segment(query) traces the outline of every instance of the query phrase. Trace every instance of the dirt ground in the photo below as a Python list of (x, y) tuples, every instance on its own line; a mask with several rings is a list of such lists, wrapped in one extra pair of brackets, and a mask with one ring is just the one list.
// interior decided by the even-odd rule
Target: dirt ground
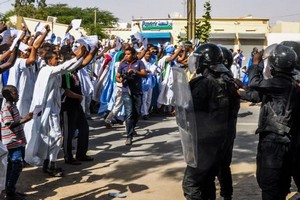
[[(96, 117), (89, 121), (91, 129), (90, 134), (90, 141), (88, 154), (94, 157), (94, 161), (90, 162), (85, 162), (77, 166), (64, 164), (62, 152), (57, 165), (65, 170), (65, 176), (61, 178), (56, 178), (50, 177), (42, 172), (41, 168), (31, 167), (24, 168), (17, 187), (19, 192), (23, 192), (27, 194), (27, 199), (32, 200), (104, 200), (119, 199), (109, 195), (109, 193), (115, 193), (125, 195), (125, 199), (134, 200), (184, 200), (181, 183), (186, 165), (183, 160), (180, 138), (174, 117), (166, 116), (154, 116), (149, 120), (140, 120), (137, 132), (143, 136), (134, 138), (134, 142), (132, 146), (124, 146), (125, 137), (124, 125), (117, 125), (110, 129), (105, 128), (102, 120)], [(242, 106), (240, 113), (247, 113), (243, 117), (239, 118), (238, 127), (238, 132), (233, 153), (232, 170), (232, 174), (234, 182), (234, 200), (260, 200), (260, 190), (256, 183), (255, 172), (255, 159), (257, 142), (257, 138), (254, 134), (257, 124), (258, 106), (253, 107)], [(219, 187), (217, 183), (218, 200), (220, 200), (219, 193)], [(251, 115), (247, 114), (251, 110)], [(3, 194), (0, 199), (4, 199)], [(74, 147), (76, 143), (74, 139)], [(295, 191), (294, 187), (291, 191)]]

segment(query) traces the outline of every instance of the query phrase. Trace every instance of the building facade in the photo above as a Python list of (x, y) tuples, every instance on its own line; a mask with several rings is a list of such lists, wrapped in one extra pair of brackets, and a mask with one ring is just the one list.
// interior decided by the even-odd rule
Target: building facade
[[(220, 44), (235, 51), (238, 49), (242, 49), (244, 53), (243, 53), (246, 59), (244, 63), (247, 63), (251, 53), (253, 47), (257, 47), (259, 49), (264, 49), (267, 45), (267, 37), (270, 31), (269, 23), (269, 19), (261, 18), (257, 18), (247, 17), (245, 18), (215, 18), (210, 20), (211, 26), (210, 41), (215, 43)], [(164, 43), (168, 41), (174, 44), (177, 44), (179, 39), (178, 36), (184, 37), (186, 33), (187, 19), (185, 18), (166, 18), (162, 19), (133, 19), (132, 22), (131, 33), (140, 32), (146, 38), (148, 38), (148, 42), (155, 44), (160, 43)]]

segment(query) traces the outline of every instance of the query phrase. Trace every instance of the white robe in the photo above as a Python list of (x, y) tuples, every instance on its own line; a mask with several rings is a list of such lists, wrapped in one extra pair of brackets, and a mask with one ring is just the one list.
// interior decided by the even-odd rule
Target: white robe
[[(65, 62), (61, 65), (55, 67), (47, 66), (43, 67), (40, 71), (34, 88), (34, 92), (33, 99), (31, 104), (30, 111), (33, 111), (36, 106), (42, 106), (43, 110), (41, 116), (34, 119), (25, 124), (24, 128), (26, 136), (28, 143), (26, 147), (25, 156), (25, 161), (30, 164), (37, 166), (42, 165), (44, 160), (50, 156), (50, 162), (51, 161), (55, 161), (60, 147), (61, 134), (59, 115), (60, 115), (61, 101), (61, 74), (71, 71), (77, 68), (82, 63), (83, 59), (78, 60), (75, 58)], [(54, 158), (51, 158), (52, 153)], [(27, 133), (31, 133), (30, 135)]]
[[(170, 63), (167, 63), (166, 66), (166, 72), (163, 80), (160, 85), (160, 93), (157, 100), (158, 106), (161, 105), (172, 105), (172, 101), (174, 93), (173, 94), (172, 88), (173, 80), (173, 76), (172, 69)], [(164, 64), (166, 63), (166, 59), (171, 56), (164, 56), (159, 62), (159, 67), (162, 69), (164, 69)]]
[(94, 87), (89, 75), (84, 67), (83, 69), (82, 69), (80, 69), (77, 74), (78, 74), (79, 79), (81, 86), (82, 93), (84, 97), (82, 102), (81, 103), (82, 106), (85, 113), (86, 100), (87, 101), (93, 93), (94, 89)]
[(28, 114), (32, 98), (34, 87), (35, 82), (37, 77), (38, 71), (35, 64), (33, 64), (27, 67), (26, 64), (26, 60), (28, 59), (18, 58), (12, 68), (10, 68), (8, 81), (7, 84), (15, 86), (18, 90), (19, 96), (19, 100), (16, 105), (19, 111), (20, 115), (20, 116), (24, 117), (27, 113)]

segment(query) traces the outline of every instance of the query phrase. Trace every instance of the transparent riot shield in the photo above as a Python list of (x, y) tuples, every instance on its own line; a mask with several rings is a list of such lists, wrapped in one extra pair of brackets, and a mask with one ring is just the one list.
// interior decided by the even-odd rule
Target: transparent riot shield
[(173, 83), (172, 88), (174, 93), (176, 113), (176, 119), (179, 129), (185, 162), (192, 167), (197, 167), (198, 156), (197, 145), (197, 129), (196, 122), (191, 93), (186, 73), (183, 68), (176, 68), (172, 68), (173, 74)]
[(6, 179), (7, 165), (7, 156), (8, 152), (6, 148), (0, 140), (0, 191), (4, 190), (5, 188)]
[(262, 58), (264, 62), (264, 64), (263, 75), (264, 79), (271, 79), (272, 77), (271, 73), (271, 69), (270, 65), (268, 61), (268, 59), (272, 52), (278, 44), (275, 43), (275, 44), (270, 45), (264, 50)]
[(194, 66), (197, 66), (198, 58), (198, 57), (193, 55), (195, 55), (193, 52), (192, 56), (191, 54), (188, 60), (188, 71), (189, 69), (190, 73), (194, 73), (196, 71), (196, 67)]

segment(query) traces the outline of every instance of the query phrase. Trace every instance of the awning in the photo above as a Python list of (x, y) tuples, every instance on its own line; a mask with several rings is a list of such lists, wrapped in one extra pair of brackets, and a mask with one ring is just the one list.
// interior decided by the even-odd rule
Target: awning
[(153, 39), (158, 38), (171, 38), (171, 36), (170, 32), (141, 32), (141, 35), (145, 38), (149, 38)]
[(264, 40), (265, 38), (265, 34), (263, 33), (238, 33), (238, 38), (241, 39), (260, 39)]
[(226, 39), (230, 40), (230, 39), (234, 40), (235, 38), (235, 33), (210, 33), (210, 38), (213, 39)]

